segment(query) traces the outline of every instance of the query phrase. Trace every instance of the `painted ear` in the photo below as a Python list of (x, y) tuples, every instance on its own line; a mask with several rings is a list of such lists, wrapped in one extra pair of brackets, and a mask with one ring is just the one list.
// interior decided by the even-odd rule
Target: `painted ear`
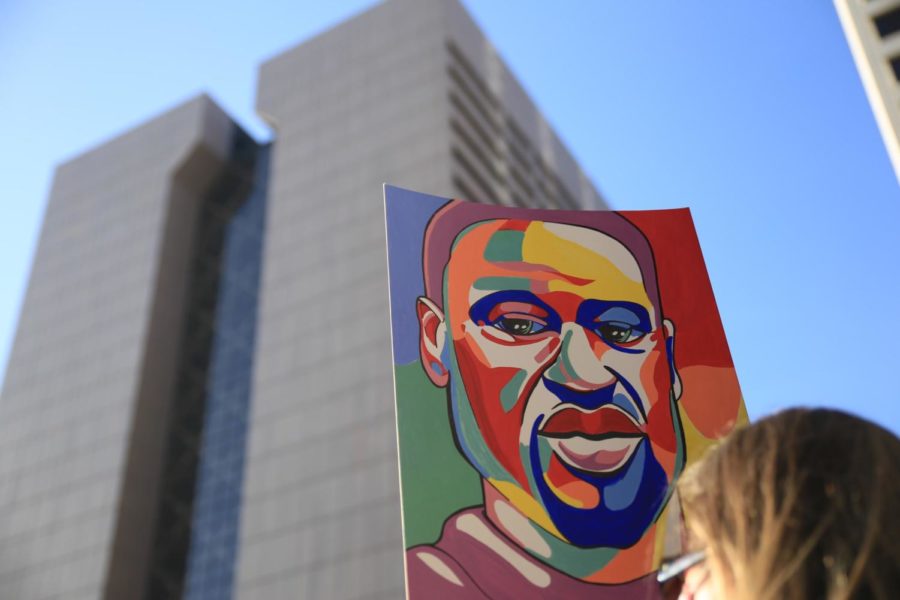
[(442, 358), (446, 342), (446, 324), (443, 312), (434, 302), (424, 296), (417, 299), (417, 312), (419, 324), (420, 354), (421, 363), (426, 373), (433, 384), (439, 387), (447, 387), (449, 379), (449, 371)]
[(675, 334), (675, 325), (670, 319), (664, 319), (663, 322), (666, 338), (666, 346), (672, 384), (672, 392), (676, 401), (679, 400), (682, 394), (682, 382), (675, 364), (674, 350)]

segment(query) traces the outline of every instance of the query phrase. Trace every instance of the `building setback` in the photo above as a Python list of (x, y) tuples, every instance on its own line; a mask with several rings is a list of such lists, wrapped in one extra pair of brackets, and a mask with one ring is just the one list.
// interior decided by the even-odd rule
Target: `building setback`
[(835, 5), (894, 170), (896, 176), (900, 181), (900, 0), (834, 0)]
[(404, 594), (381, 184), (385, 182), (431, 193), (522, 206), (603, 208), (602, 199), (457, 0), (390, 0), (262, 64), (256, 108), (275, 133), (272, 145), (257, 145), (207, 97), (198, 97), (57, 168), (0, 403), (0, 598), (45, 599), (399, 598)]

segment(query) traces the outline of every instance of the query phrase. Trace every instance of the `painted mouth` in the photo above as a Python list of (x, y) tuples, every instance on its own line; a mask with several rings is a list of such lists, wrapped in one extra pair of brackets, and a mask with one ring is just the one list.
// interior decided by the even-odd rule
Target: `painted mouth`
[(593, 440), (577, 436), (568, 438), (552, 438), (548, 440), (553, 451), (566, 463), (579, 470), (593, 473), (608, 474), (619, 470), (628, 462), (643, 437), (614, 437), (601, 440)]
[(585, 412), (573, 407), (566, 407), (550, 415), (538, 433), (546, 438), (555, 454), (564, 462), (575, 469), (592, 473), (605, 474), (613, 473), (626, 465), (645, 435), (644, 427), (636, 422), (632, 417), (614, 405), (606, 405), (596, 410)]

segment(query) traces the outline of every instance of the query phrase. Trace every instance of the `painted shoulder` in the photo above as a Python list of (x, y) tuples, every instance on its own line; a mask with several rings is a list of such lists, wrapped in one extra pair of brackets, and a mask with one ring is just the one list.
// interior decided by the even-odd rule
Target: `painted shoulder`
[(421, 545), (409, 549), (406, 554), (407, 568), (408, 600), (484, 600), (488, 598), (480, 589), (462, 567), (451, 556), (435, 546)]

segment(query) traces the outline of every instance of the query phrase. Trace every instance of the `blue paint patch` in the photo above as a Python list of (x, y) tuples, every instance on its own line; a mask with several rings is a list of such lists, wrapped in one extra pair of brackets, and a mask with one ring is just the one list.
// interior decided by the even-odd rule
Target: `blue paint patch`
[[(610, 301), (595, 299), (587, 299), (579, 306), (575, 321), (587, 329), (593, 329), (598, 322), (605, 320), (616, 320), (625, 322), (632, 325), (646, 333), (652, 330), (649, 313), (646, 308), (637, 303), (625, 301)], [(610, 314), (627, 315), (616, 319), (609, 319), (605, 317)]]
[(624, 411), (639, 422), (642, 418), (637, 409), (635, 403), (639, 401), (636, 397), (633, 402), (625, 393), (618, 392), (614, 394), (611, 403)]
[(641, 397), (631, 383), (619, 373), (615, 370), (607, 366), (606, 369), (615, 376), (618, 382), (622, 384), (628, 394), (633, 400), (633, 405), (641, 414), (641, 421), (645, 423), (647, 422), (647, 416), (644, 410)]
[(674, 384), (677, 378), (677, 374), (674, 359), (674, 336), (670, 336), (666, 338), (666, 351), (670, 374), (671, 383)]
[(643, 451), (639, 456), (637, 451), (623, 468), (613, 474), (592, 474), (572, 468), (566, 462), (561, 463), (572, 475), (596, 488), (604, 499), (613, 487), (622, 486), (614, 495), (612, 504), (622, 507), (615, 511), (604, 503), (589, 509), (572, 507), (556, 495), (543, 478), (544, 469), (538, 447), (537, 425), (532, 434), (529, 460), (532, 485), (537, 487), (542, 505), (561, 534), (575, 546), (586, 548), (626, 548), (634, 545), (644, 534), (649, 526), (654, 522), (668, 497), (669, 484), (668, 477), (648, 446), (648, 440), (642, 440)]
[(628, 468), (624, 477), (619, 481), (603, 489), (602, 502), (609, 510), (617, 511), (623, 510), (634, 503), (645, 471), (644, 466), (646, 459), (646, 447), (647, 441), (643, 440), (635, 451), (631, 464)]
[(626, 331), (627, 339), (622, 343), (630, 343), (637, 340), (652, 331), (649, 313), (646, 308), (636, 303), (624, 301), (609, 301), (593, 299), (583, 301), (577, 311), (576, 322), (586, 329), (595, 333), (610, 347), (618, 351), (629, 354), (643, 354), (645, 350), (632, 348), (622, 345), (611, 338), (610, 334), (604, 332), (609, 328), (615, 326), (616, 330)]
[[(530, 304), (545, 311), (546, 315), (541, 318), (547, 322), (547, 329), (559, 332), (561, 329), (562, 321), (556, 311), (530, 291), (519, 289), (505, 289), (488, 295), (474, 303), (469, 310), (469, 316), (473, 323), (485, 323), (493, 326), (496, 321), (489, 318), (495, 306), (505, 302), (519, 302), (525, 304)], [(511, 278), (493, 278), (497, 279), (513, 279)], [(522, 280), (528, 281), (530, 286), (530, 280)]]
[(641, 318), (631, 309), (621, 306), (613, 306), (602, 312), (595, 320), (602, 322), (605, 321), (616, 321), (626, 323), (632, 326), (640, 326), (642, 322)]
[(594, 410), (613, 402), (613, 393), (616, 386), (613, 384), (592, 390), (582, 391), (572, 389), (562, 384), (545, 377), (543, 381), (544, 386), (555, 396), (562, 402), (574, 405), (588, 411)]
[(422, 251), (424, 233), (428, 222), (439, 208), (447, 203), (448, 199), (414, 192), (391, 186), (385, 186), (385, 210), (389, 266), (388, 272), (390, 284), (390, 305), (394, 360), (395, 365), (409, 364), (418, 360), (418, 343), (419, 327), (416, 309), (416, 299), (424, 294)]

